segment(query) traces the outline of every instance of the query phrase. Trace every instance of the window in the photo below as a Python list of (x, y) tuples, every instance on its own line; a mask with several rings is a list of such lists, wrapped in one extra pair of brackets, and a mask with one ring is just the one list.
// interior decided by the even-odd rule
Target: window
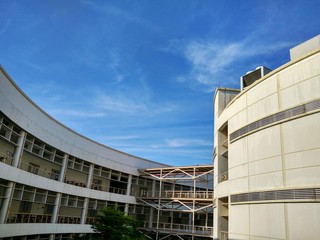
[(25, 213), (29, 213), (30, 212), (32, 203), (31, 202), (23, 201), (20, 203), (20, 207), (19, 212)]
[(140, 191), (140, 197), (146, 197), (148, 192), (148, 189), (146, 188), (142, 188), (141, 186)]
[(47, 204), (45, 205), (44, 214), (52, 214), (54, 209), (54, 205)]

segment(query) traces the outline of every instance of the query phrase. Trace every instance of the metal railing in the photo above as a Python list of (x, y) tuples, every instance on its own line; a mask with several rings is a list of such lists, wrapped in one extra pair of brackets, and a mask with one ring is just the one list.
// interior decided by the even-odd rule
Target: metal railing
[(81, 218), (78, 216), (58, 216), (58, 223), (71, 224), (80, 224), (81, 222)]
[(11, 165), (12, 163), (13, 158), (13, 154), (9, 151), (6, 151), (6, 153), (2, 152), (0, 152), (0, 162), (2, 162), (6, 164)]
[(22, 213), (10, 213), (7, 219), (7, 223), (50, 223), (51, 221), (51, 215), (41, 214)]
[(182, 198), (191, 199), (213, 199), (213, 196), (214, 192), (210, 190), (211, 191), (195, 191), (197, 192), (191, 191), (181, 191), (169, 190), (165, 190), (167, 191), (155, 192), (147, 191), (143, 191), (138, 194), (138, 197), (144, 198), (145, 197), (151, 197), (160, 198), (158, 197), (165, 198), (171, 198), (184, 199)]
[(117, 188), (111, 187), (105, 185), (99, 184), (91, 184), (90, 188), (95, 190), (108, 192), (113, 193), (124, 195), (126, 195), (126, 189)]
[(39, 167), (34, 166), (34, 165), (22, 162), (20, 164), (20, 169), (21, 169), (28, 172), (44, 177), (58, 181), (59, 175), (59, 174), (43, 169)]
[(86, 224), (90, 224), (96, 222), (96, 217), (87, 217), (86, 220)]
[[(186, 224), (167, 223), (159, 222), (158, 226), (156, 222), (154, 222), (152, 223), (152, 227), (155, 231), (155, 229), (165, 230), (173, 232), (178, 232), (194, 234), (205, 235), (213, 235), (213, 227), (203, 226), (195, 225), (193, 229), (192, 225)], [(145, 222), (144, 224), (144, 228), (149, 228), (149, 222)]]
[(84, 182), (83, 181), (83, 180), (67, 176), (65, 176), (64, 181), (65, 183), (76, 186), (83, 187), (85, 188), (86, 187), (86, 183)]

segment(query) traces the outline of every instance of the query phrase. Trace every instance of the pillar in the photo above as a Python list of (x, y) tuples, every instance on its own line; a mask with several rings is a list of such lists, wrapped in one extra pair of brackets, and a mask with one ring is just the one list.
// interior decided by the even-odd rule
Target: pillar
[(63, 159), (62, 165), (61, 167), (59, 176), (58, 181), (60, 182), (64, 182), (65, 175), (67, 167), (68, 161), (68, 154), (65, 153)]
[(15, 184), (13, 182), (9, 182), (7, 187), (5, 191), (4, 197), (2, 201), (0, 219), (0, 224), (4, 224), (6, 220), (8, 214), (9, 208), (10, 203), (14, 187)]
[(22, 130), (20, 133), (20, 136), (18, 140), (17, 145), (14, 152), (13, 159), (11, 165), (14, 167), (18, 167), (20, 163), (23, 151), (23, 148), (25, 140), (26, 132)]
[(93, 174), (94, 170), (94, 164), (90, 164), (88, 178), (87, 176), (86, 188), (90, 188), (92, 183)]
[(51, 223), (57, 223), (58, 218), (58, 214), (60, 206), (61, 198), (62, 194), (58, 192), (56, 195), (56, 197), (53, 211), (51, 221)]
[(129, 175), (127, 187), (126, 194), (128, 196), (130, 196), (131, 192), (132, 180), (132, 175)]
[(88, 207), (89, 198), (85, 198), (84, 201), (84, 202), (81, 215), (81, 219), (80, 223), (83, 224), (87, 223), (86, 222), (86, 219)]

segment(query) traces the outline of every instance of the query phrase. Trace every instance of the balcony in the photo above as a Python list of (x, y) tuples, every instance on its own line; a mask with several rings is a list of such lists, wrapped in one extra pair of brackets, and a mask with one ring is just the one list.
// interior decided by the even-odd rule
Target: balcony
[(152, 193), (151, 191), (144, 191), (140, 192), (139, 197), (142, 198), (159, 198), (160, 195), (160, 198), (169, 199), (197, 199), (208, 200), (208, 199), (212, 200), (214, 192), (212, 191), (183, 191), (165, 190), (167, 191), (156, 192)]
[(22, 213), (16, 212), (14, 213), (10, 213), (7, 219), (7, 223), (51, 223), (51, 215), (47, 214), (38, 214)]
[[(192, 235), (207, 236), (212, 236), (213, 234), (213, 227), (195, 225), (193, 229), (192, 225), (187, 224), (183, 224), (169, 223), (159, 222), (158, 227), (156, 222), (152, 222), (152, 231), (166, 232), (169, 233), (184, 233)], [(149, 222), (145, 222), (144, 225), (143, 229), (147, 230), (150, 229), (149, 226)]]
[(11, 165), (12, 163), (13, 158), (13, 154), (9, 151), (6, 151), (6, 153), (2, 152), (0, 152), (0, 162), (2, 162), (6, 164)]
[(59, 173), (51, 171), (51, 170), (49, 171), (45, 169), (40, 168), (40, 166), (35, 164), (30, 163), (26, 163), (22, 162), (20, 164), (20, 169), (43, 177), (58, 181), (59, 177)]

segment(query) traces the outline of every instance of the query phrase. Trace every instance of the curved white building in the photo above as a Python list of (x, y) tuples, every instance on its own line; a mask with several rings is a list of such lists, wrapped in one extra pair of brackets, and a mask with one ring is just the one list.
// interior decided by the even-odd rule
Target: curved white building
[(273, 71), (263, 67), (259, 67), (241, 78), (241, 90), (218, 88), (214, 98), (214, 116), (215, 120), (214, 141), (214, 159), (215, 175), (214, 184), (216, 209), (214, 213), (215, 238), (244, 239), (320, 239), (320, 104), (320, 35), (290, 50), (291, 61), (277, 69)]
[[(42, 110), (19, 89), (1, 66), (0, 71), (0, 239), (72, 239), (75, 234), (92, 233), (89, 222), (96, 217), (99, 209), (106, 205), (117, 205), (119, 209), (127, 213), (143, 223), (143, 230), (156, 238), (172, 235), (182, 238), (205, 239), (212, 236), (213, 218), (213, 183), (212, 178), (213, 166), (201, 166), (176, 168), (130, 155), (107, 147), (78, 134), (55, 120)], [(196, 203), (202, 203), (200, 211), (198, 211)], [(209, 177), (203, 182), (204, 175)], [(168, 205), (165, 209), (161, 205)]]

